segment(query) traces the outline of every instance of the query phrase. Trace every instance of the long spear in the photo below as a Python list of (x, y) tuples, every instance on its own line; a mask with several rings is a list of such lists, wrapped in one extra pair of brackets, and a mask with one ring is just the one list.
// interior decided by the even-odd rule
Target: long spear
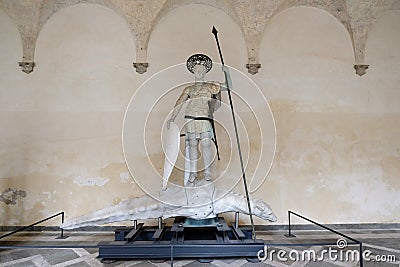
[[(229, 84), (227, 83), (226, 85), (230, 104), (233, 122), (235, 131), (238, 150), (240, 162), (242, 173), (242, 177), (244, 185), (247, 200), (248, 210), (250, 218), (252, 229), (252, 236), (255, 241), (256, 237), (253, 219), (251, 207), (250, 203), (250, 199), (248, 190), (244, 167), (243, 163), (243, 159), (241, 149), (238, 132), (236, 120), (234, 110)], [(218, 36), (217, 37), (218, 32), (217, 30), (213, 25), (212, 32), (215, 37), (222, 65), (224, 66), (224, 62), (220, 46)]]

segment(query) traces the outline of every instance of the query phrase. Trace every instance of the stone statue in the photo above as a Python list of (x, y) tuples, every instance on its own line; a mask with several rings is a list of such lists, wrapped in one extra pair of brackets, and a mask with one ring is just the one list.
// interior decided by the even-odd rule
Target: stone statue
[(186, 186), (188, 181), (194, 183), (198, 175), (197, 161), (198, 159), (198, 149), (199, 143), (201, 143), (202, 153), (204, 164), (204, 179), (208, 181), (211, 180), (211, 174), (212, 152), (211, 148), (212, 138), (215, 140), (215, 131), (213, 121), (213, 113), (220, 105), (221, 91), (226, 90), (227, 86), (231, 87), (231, 80), (228, 68), (225, 66), (221, 66), (225, 76), (225, 83), (209, 82), (204, 81), (205, 74), (211, 70), (212, 66), (212, 62), (210, 58), (203, 54), (195, 54), (187, 59), (187, 69), (194, 74), (195, 80), (194, 84), (185, 88), (176, 102), (175, 107), (167, 124), (169, 129), (171, 124), (179, 113), (183, 103), (188, 101), (184, 116), (186, 121), (185, 126), (185, 166), (184, 185)]
[[(229, 212), (236, 212), (248, 214), (247, 202), (245, 196), (237, 193), (217, 190), (212, 183), (202, 180), (198, 182), (202, 185), (201, 186), (192, 188), (174, 187), (167, 190), (158, 192), (161, 202), (147, 195), (123, 201), (116, 205), (104, 208), (67, 221), (60, 226), (64, 229), (72, 229), (86, 226), (90, 226), (123, 221), (163, 218), (170, 218), (180, 216), (200, 220), (200, 219), (213, 218), (222, 213)], [(275, 222), (277, 218), (272, 211), (269, 205), (263, 201), (252, 199), (250, 203), (253, 215), (268, 221)]]
[[(194, 182), (197, 178), (197, 169), (196, 162), (198, 155), (198, 147), (200, 140), (202, 145), (205, 170), (204, 171), (204, 179), (197, 180), (195, 186), (182, 187), (178, 186), (173, 186), (167, 189), (165, 185), (167, 181), (164, 176), (163, 190), (156, 192), (151, 196), (147, 195), (122, 201), (118, 204), (98, 210), (76, 218), (71, 219), (62, 224), (62, 229), (72, 229), (80, 227), (124, 221), (158, 218), (168, 218), (181, 216), (198, 220), (213, 218), (224, 212), (236, 212), (249, 214), (249, 204), (253, 215), (265, 220), (276, 221), (276, 217), (267, 203), (261, 200), (249, 200), (243, 195), (225, 190), (217, 190), (211, 179), (210, 167), (212, 159), (211, 140), (216, 132), (213, 128), (212, 114), (220, 105), (220, 92), (228, 87), (231, 88), (231, 81), (229, 72), (226, 67), (222, 67), (225, 77), (225, 83), (205, 82), (203, 77), (212, 68), (212, 62), (209, 57), (201, 54), (196, 54), (187, 59), (187, 69), (195, 75), (195, 83), (185, 88), (176, 103), (175, 108), (167, 124), (176, 139), (170, 139), (166, 149), (167, 153), (171, 147), (175, 148), (179, 143), (180, 130), (174, 122), (181, 108), (181, 104), (188, 101), (185, 113), (185, 150), (186, 155), (184, 183), (190, 182), (194, 185)], [(168, 167), (167, 173), (164, 165), (164, 175), (169, 177), (172, 164)], [(170, 153), (174, 155), (172, 161), (176, 160), (176, 153)]]

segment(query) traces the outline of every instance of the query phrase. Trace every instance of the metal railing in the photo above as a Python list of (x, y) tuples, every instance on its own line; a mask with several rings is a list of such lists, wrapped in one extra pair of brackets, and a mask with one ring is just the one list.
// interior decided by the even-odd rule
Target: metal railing
[[(20, 232), (30, 228), (36, 225), (44, 222), (54, 218), (61, 215), (61, 223), (64, 223), (64, 212), (60, 212), (56, 214), (52, 216), (51, 216), (39, 221), (27, 226), (22, 227), (16, 230), (6, 234), (0, 236), (0, 240), (1, 239), (14, 234), (18, 232)], [(56, 238), (60, 239), (67, 238), (65, 237), (64, 236), (64, 232), (62, 228), (60, 228), (60, 236)]]
[(360, 246), (359, 247), (359, 255), (360, 267), (363, 267), (363, 244), (362, 242), (351, 237), (331, 228), (314, 221), (301, 215), (297, 213), (292, 211), (288, 211), (288, 220), (289, 222), (288, 233), (287, 237), (294, 237), (296, 236), (292, 234), (291, 215), (294, 215), (302, 219), (312, 223), (320, 227), (338, 235), (354, 242), (355, 243), (349, 243), (351, 244)]

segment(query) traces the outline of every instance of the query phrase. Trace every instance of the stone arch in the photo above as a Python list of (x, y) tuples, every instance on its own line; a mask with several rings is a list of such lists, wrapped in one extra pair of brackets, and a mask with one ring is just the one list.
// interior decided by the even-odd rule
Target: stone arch
[[(18, 26), (14, 19), (7, 11), (0, 8), (0, 16), (2, 16), (6, 23), (3, 23), (1, 24), (3, 27), (6, 26), (9, 28), (15, 28), (10, 30), (18, 35), (18, 44), (20, 48), (18, 53), (22, 53), (22, 40), (20, 32), (18, 28)], [(10, 53), (2, 53), (2, 55), (10, 56)], [(4, 44), (4, 39), (2, 39), (2, 44)], [(0, 33), (6, 34), (4, 32), (0, 31)], [(4, 36), (4, 38), (8, 37), (8, 35), (6, 36)], [(3, 62), (3, 60), (0, 61), (1, 62)], [(16, 36), (12, 37), (15, 38)]]
[(314, 0), (311, 1), (307, 0), (284, 0), (271, 15), (269, 19), (272, 19), (276, 15), (288, 8), (301, 6), (318, 8), (323, 10), (329, 13), (333, 16), (348, 30), (350, 35), (352, 34), (351, 32), (350, 17), (346, 5), (346, 1), (344, 0), (333, 1), (332, 3), (326, 3), (322, 1)]
[[(50, 91), (54, 97), (51, 108), (56, 105), (58, 109), (93, 110), (111, 109), (116, 110), (124, 109), (127, 97), (126, 93), (129, 88), (125, 85), (133, 83), (130, 79), (130, 68), (132, 60), (128, 57), (134, 56), (134, 40), (129, 27), (120, 16), (108, 8), (101, 5), (93, 5), (91, 2), (67, 7), (54, 14), (42, 28), (37, 40), (36, 59), (38, 63), (37, 72), (38, 82), (47, 79), (46, 86), (42, 86), (43, 95)], [(63, 91), (69, 91), (62, 100)], [(100, 99), (102, 95), (107, 96), (105, 100)], [(46, 106), (49, 102), (45, 102), (42, 106)], [(101, 101), (107, 101), (105, 106)], [(53, 75), (48, 77), (49, 72)], [(76, 97), (80, 95), (84, 97)]]
[[(157, 23), (153, 25), (153, 29), (149, 37), (148, 48), (148, 52), (153, 54), (148, 57), (149, 61), (155, 58), (154, 51), (160, 56), (162, 56), (160, 49), (165, 50), (172, 45), (173, 40), (179, 44), (183, 44), (185, 39), (191, 43), (183, 47), (185, 55), (182, 57), (182, 53), (177, 53), (176, 56), (181, 58), (175, 60), (172, 64), (184, 62), (189, 53), (193, 53), (193, 49), (202, 50), (202, 52), (209, 53), (213, 60), (219, 61), (219, 56), (214, 37), (211, 31), (214, 25), (220, 31), (219, 35), (224, 57), (228, 57), (229, 50), (236, 49), (236, 54), (235, 63), (231, 62), (227, 63), (237, 67), (244, 64), (238, 64), (238, 61), (245, 62), (246, 58), (246, 45), (241, 25), (236, 22), (230, 15), (220, 9), (213, 6), (196, 3), (188, 3), (181, 6), (172, 8), (162, 16), (162, 23)], [(168, 35), (164, 39), (160, 38), (160, 34), (162, 35), (167, 31), (171, 31), (175, 39)], [(228, 38), (236, 41), (238, 45), (228, 47)], [(180, 20), (188, 20), (187, 24), (177, 24), (178, 16)], [(202, 15), (205, 15), (212, 20), (202, 20)], [(184, 33), (178, 35), (177, 31)], [(154, 42), (158, 43), (155, 47)], [(175, 19), (175, 23), (171, 22)], [(225, 34), (225, 38), (221, 37)], [(161, 68), (167, 66), (160, 66)], [(190, 21), (193, 25), (189, 24)], [(165, 41), (160, 43), (159, 41)]]
[(367, 60), (372, 64), (371, 71), (377, 72), (383, 81), (384, 80), (395, 79), (399, 81), (397, 77), (400, 70), (400, 64), (398, 63), (400, 60), (400, 9), (393, 9), (382, 12), (372, 26), (368, 34), (368, 37), (365, 48), (365, 55)]
[(246, 21), (247, 38), (246, 39), (248, 46), (249, 61), (247, 65), (250, 73), (255, 74), (261, 66), (258, 59), (261, 39), (265, 28), (270, 20), (272, 19), (278, 14), (289, 8), (302, 6), (320, 9), (327, 12), (338, 20), (345, 28), (349, 34), (352, 41), (353, 41), (353, 36), (350, 18), (346, 6), (346, 1), (342, 0), (328, 3), (320, 1), (298, 0), (284, 0), (283, 2), (267, 5), (260, 1), (260, 5), (264, 4), (255, 15), (257, 17), (254, 22), (253, 20)]
[[(21, 2), (17, 1), (0, 1), (0, 7), (13, 21), (15, 23), (20, 35), (22, 43), (22, 59), (19, 65), (22, 69), (23, 72), (28, 73), (32, 72), (34, 64), (33, 61), (34, 42), (32, 42), (31, 35), (34, 35), (36, 26), (36, 19), (29, 10), (32, 9), (39, 9), (41, 4), (39, 1), (31, 3), (33, 5), (26, 5)], [(26, 15), (22, 17), (20, 15), (22, 13)], [(32, 32), (34, 34), (29, 34)]]
[(202, 4), (214, 7), (224, 12), (228, 15), (239, 25), (240, 25), (240, 21), (237, 15), (235, 10), (231, 5), (230, 3), (225, 0), (220, 1), (218, 0), (213, 0), (209, 1), (205, 0), (167, 0), (162, 7), (157, 16), (152, 26), (152, 30), (155, 27), (160, 20), (162, 18), (169, 12), (175, 8), (191, 4)]
[(369, 66), (365, 62), (365, 52), (368, 36), (374, 24), (382, 13), (386, 11), (386, 10), (395, 9), (398, 5), (396, 0), (389, 0), (387, 1), (371, 1), (361, 2), (356, 5), (354, 4), (352, 5), (348, 3), (348, 11), (351, 18), (351, 25), (353, 32), (353, 40), (352, 38), (354, 49), (355, 63), (354, 68), (356, 69), (356, 73), (360, 76), (364, 75)]
[(382, 13), (372, 27), (366, 43), (365, 52), (367, 62), (371, 64), (370, 70), (367, 78), (370, 84), (370, 88), (368, 94), (370, 100), (371, 110), (382, 112), (389, 114), (400, 114), (400, 104), (399, 106), (400, 92), (399, 88), (400, 78), (399, 76), (400, 70), (400, 10), (391, 9)]
[[(0, 9), (0, 68), (0, 113), (5, 111), (12, 111), (27, 108), (31, 108), (31, 102), (25, 100), (25, 96), (27, 95), (31, 96), (31, 88), (27, 88), (24, 82), (26, 78), (20, 72), (15, 62), (19, 62), (22, 52), (22, 40), (17, 26), (14, 20), (4, 11)], [(8, 128), (7, 119), (2, 119), (2, 126), (4, 129)], [(3, 138), (7, 139), (7, 135), (5, 130)], [(11, 122), (14, 119), (10, 118)]]
[[(285, 12), (296, 9), (303, 9), (312, 10), (316, 12), (318, 12), (334, 19), (338, 24), (343, 29), (348, 33), (348, 32), (347, 28), (343, 26), (343, 25), (340, 21), (339, 22), (335, 16), (334, 16), (329, 12), (324, 9), (323, 9), (316, 7), (310, 6), (296, 5), (294, 6), (293, 6), (285, 8), (278, 13), (279, 12), (274, 13), (273, 16), (270, 17), (268, 21), (269, 22), (264, 29), (262, 35), (264, 35), (266, 30), (273, 20), (274, 19)], [(351, 35), (348, 35), (351, 41)], [(351, 42), (351, 46), (353, 47), (353, 45)]]
[(44, 0), (43, 4), (41, 8), (41, 11), (38, 23), (38, 27), (39, 31), (43, 26), (50, 18), (51, 16), (57, 12), (62, 9), (70, 6), (84, 3), (97, 4), (105, 6), (110, 8), (120, 15), (122, 16), (119, 12), (109, 0), (86, 0), (84, 1), (80, 0), (64, 1), (58, 0), (54, 1), (50, 0)]
[(25, 24), (20, 30), (21, 35), (23, 42), (23, 60), (20, 64), (22, 68), (29, 67), (28, 71), (23, 70), (27, 73), (33, 72), (34, 62), (34, 58), (36, 43), (41, 30), (48, 20), (56, 13), (60, 10), (69, 6), (80, 4), (95, 4), (108, 7), (122, 17), (126, 21), (125, 16), (121, 13), (119, 9), (114, 6), (110, 0), (75, 0), (69, 1), (55, 0), (57, 1), (49, 0), (44, 0), (37, 8), (40, 12), (33, 22), (27, 28)]
[[(389, 67), (388, 71), (390, 71), (390, 66), (395, 67), (400, 57), (400, 51), (399, 47), (400, 43), (400, 23), (400, 9), (391, 9), (383, 12), (380, 15), (372, 26), (369, 32), (366, 44), (366, 57), (371, 63), (378, 64), (380, 68), (384, 68)], [(379, 74), (383, 76), (383, 73)]]
[[(286, 9), (270, 20), (264, 30), (260, 45), (260, 63), (265, 65), (264, 69), (270, 79), (259, 80), (260, 88), (273, 88), (278, 97), (287, 100), (288, 107), (292, 108), (291, 103), (295, 103), (303, 110), (322, 110), (326, 107), (335, 108), (333, 103), (340, 99), (339, 95), (344, 87), (342, 82), (348, 78), (349, 73), (342, 71), (346, 68), (351, 69), (353, 58), (352, 44), (346, 30), (337, 20), (324, 10), (312, 7), (297, 6)], [(316, 96), (323, 94), (323, 100), (320, 104)]]
[(290, 8), (301, 7), (315, 8), (327, 13), (331, 16), (335, 18), (346, 30), (350, 38), (352, 46), (353, 52), (354, 61), (356, 62), (354, 66), (358, 75), (363, 75), (368, 67), (368, 65), (364, 65), (363, 60), (358, 60), (358, 55), (357, 50), (359, 45), (358, 44), (357, 36), (354, 35), (351, 18), (346, 5), (346, 1), (342, 0), (329, 3), (318, 1), (294, 0), (286, 0), (280, 4), (274, 12), (273, 11), (269, 19), (269, 20), (273, 19), (277, 15)]
[(350, 16), (347, 10), (346, 5), (346, 0), (333, 1), (330, 5), (321, 1), (313, 0), (312, 1), (306, 0), (284, 0), (278, 7), (271, 15), (268, 20), (270, 20), (277, 15), (287, 9), (295, 7), (301, 7), (301, 6), (319, 9), (330, 14), (332, 16), (346, 29), (351, 39), (353, 46), (353, 50), (354, 47), (353, 33), (350, 20)]
[[(159, 11), (157, 15), (153, 21), (150, 26), (149, 31), (143, 34), (137, 38), (141, 38), (141, 46), (137, 48), (138, 53), (142, 54), (137, 56), (143, 61), (147, 60), (147, 50), (150, 39), (154, 29), (165, 16), (170, 12), (177, 8), (185, 6), (190, 5), (196, 4), (209, 6), (217, 9), (227, 14), (239, 27), (243, 36), (243, 28), (234, 8), (233, 9), (232, 4), (225, 0), (214, 0), (210, 1), (202, 0), (167, 0), (163, 5)], [(211, 35), (211, 28), (210, 33)]]

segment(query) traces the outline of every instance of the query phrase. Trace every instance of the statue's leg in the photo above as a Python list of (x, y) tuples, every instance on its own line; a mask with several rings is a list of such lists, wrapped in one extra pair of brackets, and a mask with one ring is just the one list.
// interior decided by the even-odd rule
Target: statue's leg
[(189, 181), (193, 183), (197, 176), (197, 170), (198, 150), (198, 141), (196, 138), (196, 134), (194, 133), (188, 133), (189, 139), (189, 152), (190, 166), (190, 170)]
[(190, 155), (189, 150), (190, 152), (189, 145), (189, 140), (188, 133), (186, 133), (185, 138), (185, 159), (184, 176), (184, 186), (187, 186), (187, 183), (189, 179), (190, 173)]
[(211, 137), (212, 133), (210, 131), (201, 133), (201, 140), (202, 152), (204, 163), (204, 177), (207, 181), (211, 180), (211, 172), (212, 156), (211, 141)]

